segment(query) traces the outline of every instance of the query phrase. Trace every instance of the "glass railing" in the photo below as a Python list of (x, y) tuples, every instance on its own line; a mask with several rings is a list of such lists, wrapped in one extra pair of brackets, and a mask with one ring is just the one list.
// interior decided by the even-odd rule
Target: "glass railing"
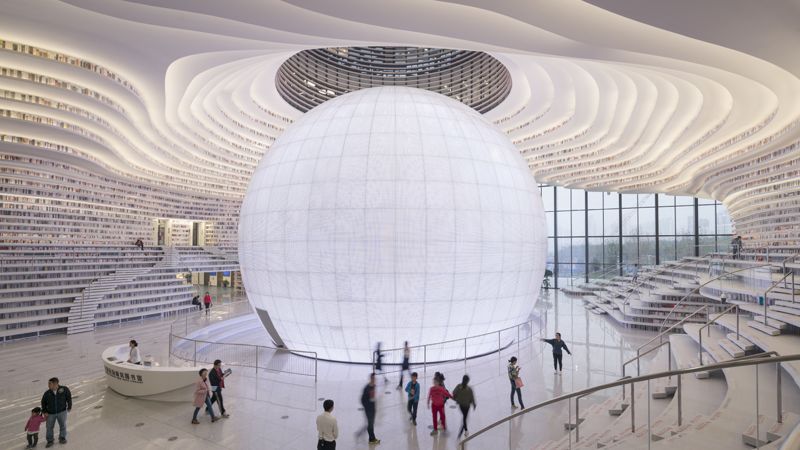
[[(724, 424), (736, 423), (735, 436), (723, 436), (729, 440), (751, 442), (755, 448), (780, 439), (782, 433), (789, 435), (796, 418), (787, 417), (783, 409), (782, 365), (800, 362), (800, 354), (778, 356), (772, 352), (703, 366), (664, 371), (620, 380), (580, 390), (539, 403), (498, 420), (466, 437), (458, 443), (457, 449), (514, 448), (599, 448), (619, 444), (626, 448), (649, 448), (655, 442), (667, 439), (673, 439), (675, 443), (664, 448), (693, 448), (680, 442), (698, 442), (692, 435), (718, 433)], [(695, 383), (688, 375), (718, 370), (725, 371), (727, 379), (736, 380), (736, 385), (730, 385), (725, 398), (710, 414), (707, 408), (702, 410), (683, 393), (689, 383)], [(628, 401), (621, 404), (613, 393), (618, 389), (628, 390)], [(609, 413), (620, 417), (610, 423), (607, 418)], [(718, 435), (704, 439), (722, 439)], [(788, 423), (783, 427), (785, 418), (793, 422)]]

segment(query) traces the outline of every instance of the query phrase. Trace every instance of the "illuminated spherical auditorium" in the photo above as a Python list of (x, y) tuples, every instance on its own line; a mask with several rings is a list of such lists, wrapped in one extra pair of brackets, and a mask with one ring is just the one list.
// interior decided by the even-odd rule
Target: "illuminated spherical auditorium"
[[(379, 341), (395, 349), (406, 340), (426, 344), (477, 336), (524, 322), (530, 313), (544, 273), (546, 243), (544, 214), (538, 187), (526, 164), (507, 137), (470, 108), (442, 95), (408, 87), (388, 86), (359, 90), (324, 103), (303, 116), (279, 137), (255, 172), (242, 206), (239, 234), (240, 258), (247, 296), (275, 339), (287, 347), (315, 351), (324, 359), (371, 362), (372, 348)], [(474, 341), (473, 352), (479, 355), (497, 348), (496, 340)]]
[[(362, 1), (14, 0), (2, 3), (0, 42), (0, 358), (4, 363), (0, 416), (0, 449), (27, 446), (94, 448), (122, 441), (126, 447), (235, 449), (374, 448), (622, 449), (675, 448), (799, 450), (800, 444), (800, 226), (800, 34), (798, 2), (603, 0), (545, 2), (431, 1), (379, 2)], [(456, 398), (444, 406), (441, 387)]]

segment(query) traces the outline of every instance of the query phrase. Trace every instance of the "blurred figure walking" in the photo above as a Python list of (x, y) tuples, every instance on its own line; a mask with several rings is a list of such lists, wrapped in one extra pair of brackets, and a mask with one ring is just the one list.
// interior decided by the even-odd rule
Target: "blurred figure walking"
[(465, 374), (462, 379), (462, 383), (456, 386), (453, 392), (453, 398), (459, 406), (462, 414), (462, 425), (458, 435), (459, 439), (462, 434), (468, 435), (467, 422), (467, 418), (470, 406), (474, 409), (476, 408), (476, 404), (473, 390), (468, 384), (470, 379), (468, 375)]

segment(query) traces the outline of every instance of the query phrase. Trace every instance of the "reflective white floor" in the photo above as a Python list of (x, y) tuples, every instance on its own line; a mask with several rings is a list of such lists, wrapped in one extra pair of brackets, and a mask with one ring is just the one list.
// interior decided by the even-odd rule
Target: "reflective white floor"
[[(255, 372), (234, 367), (225, 392), (225, 403), (231, 418), (212, 424), (204, 417), (199, 425), (191, 425), (191, 398), (184, 403), (156, 402), (125, 398), (106, 388), (99, 353), (106, 347), (136, 337), (144, 353), (159, 358), (166, 357), (169, 321), (157, 321), (102, 328), (93, 333), (73, 336), (55, 336), (0, 345), (2, 383), (0, 387), (0, 448), (25, 448), (25, 437), (21, 431), (31, 408), (37, 405), (49, 377), (58, 376), (73, 392), (76, 404), (69, 418), (69, 448), (88, 449), (206, 448), (213, 449), (308, 449), (316, 447), (315, 419), (324, 398), (333, 398), (340, 429), (338, 449), (367, 448), (366, 435), (357, 440), (353, 433), (365, 423), (359, 407), (359, 396), (370, 370), (368, 366), (320, 363), (318, 383), (310, 377)], [(539, 323), (538, 335), (549, 338), (558, 329), (574, 354), (564, 356), (564, 375), (553, 375), (549, 345), (535, 341), (469, 362), (415, 368), (426, 390), (435, 370), (445, 372), (447, 387), (452, 389), (466, 372), (471, 376), (478, 407), (470, 416), (470, 430), (474, 431), (510, 413), (509, 386), (505, 368), (507, 359), (516, 354), (523, 369), (523, 395), (526, 407), (569, 391), (611, 381), (620, 377), (620, 367), (650, 335), (620, 329), (584, 309), (581, 301), (551, 292), (537, 302), (532, 318)], [(390, 374), (390, 383), (380, 383), (376, 434), (382, 441), (380, 449), (454, 448), (461, 413), (449, 402), (446, 411), (450, 433), (430, 437), (431, 413), (421, 404), (416, 428), (409, 424), (403, 395), (395, 389), (397, 374)], [(566, 405), (556, 405), (522, 418), (479, 441), (471, 448), (527, 448), (564, 435), (563, 424), (567, 417)], [(213, 314), (234, 316), (249, 312), (246, 303), (229, 310), (217, 309)], [(603, 398), (587, 398), (587, 407)]]

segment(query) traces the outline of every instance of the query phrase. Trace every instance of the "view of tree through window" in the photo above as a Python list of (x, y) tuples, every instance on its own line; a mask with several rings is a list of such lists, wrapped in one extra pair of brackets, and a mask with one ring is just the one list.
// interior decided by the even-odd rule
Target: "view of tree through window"
[(637, 265), (650, 265), (694, 255), (699, 256), (716, 251), (727, 251), (731, 238), (731, 222), (727, 211), (722, 204), (713, 200), (662, 194), (623, 194), (608, 192), (592, 192), (545, 185), (540, 185), (547, 221), (548, 241), (547, 268), (554, 272), (556, 287), (573, 279), (582, 280), (632, 273)]

